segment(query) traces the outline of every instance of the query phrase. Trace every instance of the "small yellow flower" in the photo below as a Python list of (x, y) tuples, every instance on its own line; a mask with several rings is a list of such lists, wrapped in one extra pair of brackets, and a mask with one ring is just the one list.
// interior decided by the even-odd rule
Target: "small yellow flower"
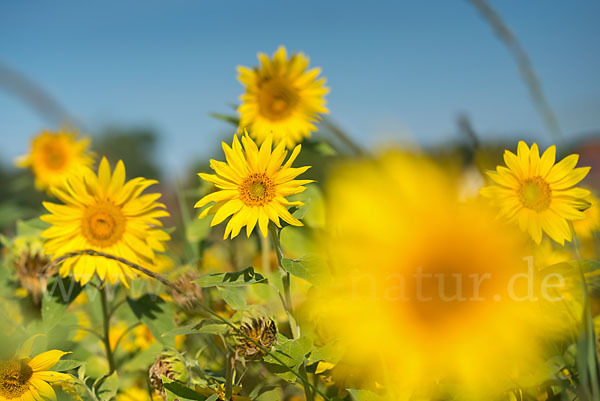
[(57, 350), (51, 350), (38, 355), (31, 359), (27, 358), (4, 361), (0, 361), (0, 400), (21, 401), (31, 401), (56, 400), (56, 395), (54, 390), (51, 385), (58, 382), (71, 380), (70, 375), (48, 370), (58, 363), (59, 359), (67, 353)]
[(93, 154), (88, 151), (90, 140), (89, 138), (84, 138), (77, 140), (77, 133), (64, 129), (57, 132), (42, 130), (36, 137), (32, 139), (29, 154), (19, 157), (15, 164), (20, 167), (30, 167), (35, 175), (35, 184), (38, 189), (45, 190), (57, 185), (61, 185), (64, 178), (75, 171), (82, 166), (90, 166), (93, 162)]
[[(53, 225), (41, 234), (47, 240), (44, 245), (46, 252), (56, 258), (70, 252), (91, 249), (124, 258), (130, 262), (148, 265), (155, 259), (155, 251), (165, 252), (163, 242), (169, 240), (170, 236), (159, 227), (163, 224), (157, 219), (169, 215), (162, 203), (156, 201), (162, 194), (155, 193), (140, 195), (144, 190), (158, 181), (138, 178), (125, 182), (125, 167), (122, 161), (118, 162), (112, 175), (107, 159), (103, 157), (97, 175), (87, 167), (66, 179), (64, 187), (54, 189), (54, 193), (64, 204), (44, 202), (44, 207), (51, 213), (41, 216), (41, 219)], [(85, 255), (68, 259), (61, 265), (59, 272), (64, 278), (73, 271), (74, 278), (82, 284), (87, 283), (96, 272), (101, 280), (107, 279), (114, 284), (119, 280), (128, 286), (127, 280), (136, 277), (133, 269), (119, 262), (100, 257)]]
[(301, 146), (297, 144), (288, 160), (283, 164), (287, 154), (283, 141), (272, 152), (272, 138), (270, 134), (259, 149), (255, 143), (247, 134), (242, 137), (243, 149), (237, 136), (234, 136), (232, 148), (223, 142), (223, 149), (228, 163), (211, 160), (210, 165), (217, 175), (198, 173), (201, 178), (214, 184), (219, 190), (204, 197), (195, 204), (196, 209), (212, 202), (217, 202), (203, 210), (198, 218), (203, 218), (210, 214), (214, 214), (211, 226), (219, 224), (233, 214), (226, 227), (224, 238), (237, 236), (244, 225), (248, 236), (250, 235), (257, 223), (263, 236), (267, 236), (269, 219), (281, 228), (279, 218), (292, 225), (301, 226), (301, 222), (292, 216), (286, 207), (293, 206), (301, 206), (303, 202), (290, 202), (284, 197), (303, 192), (306, 188), (302, 186), (314, 180), (294, 180), (311, 166), (292, 168), (292, 164), (300, 152)]
[(480, 194), (491, 199), (500, 207), (500, 213), (507, 218), (518, 222), (521, 230), (528, 232), (537, 244), (542, 240), (542, 230), (562, 246), (565, 240), (572, 241), (572, 232), (568, 222), (585, 218), (585, 214), (581, 210), (587, 203), (583, 199), (590, 195), (590, 191), (574, 186), (586, 176), (591, 168), (587, 167), (575, 168), (579, 158), (578, 154), (572, 154), (555, 164), (556, 146), (550, 146), (540, 158), (538, 147), (535, 142), (530, 148), (521, 140), (518, 145), (517, 156), (506, 149), (504, 159), (507, 167), (498, 166), (496, 170), (487, 173), (495, 184), (481, 189)]
[(245, 87), (246, 92), (241, 97), (242, 103), (238, 109), (240, 116), (240, 128), (249, 130), (254, 138), (261, 144), (269, 134), (273, 133), (275, 142), (284, 141), (288, 148), (292, 148), (305, 137), (309, 137), (312, 131), (316, 131), (315, 123), (320, 120), (320, 113), (328, 113), (324, 96), (330, 91), (325, 85), (325, 78), (318, 78), (321, 69), (315, 68), (307, 71), (309, 60), (303, 53), (294, 53), (288, 58), (286, 48), (281, 45), (271, 59), (265, 54), (259, 53), (260, 66), (253, 69), (245, 67), (238, 67), (238, 79)]

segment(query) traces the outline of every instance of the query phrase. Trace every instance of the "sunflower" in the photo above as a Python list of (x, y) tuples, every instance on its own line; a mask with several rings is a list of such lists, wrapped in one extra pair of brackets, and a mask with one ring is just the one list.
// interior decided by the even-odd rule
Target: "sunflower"
[(197, 174), (203, 179), (214, 184), (219, 190), (204, 197), (195, 204), (196, 209), (212, 202), (217, 202), (203, 210), (198, 218), (203, 218), (210, 214), (214, 214), (211, 226), (219, 224), (233, 214), (226, 227), (224, 238), (237, 236), (244, 225), (248, 236), (250, 235), (257, 223), (263, 236), (267, 236), (268, 223), (270, 219), (280, 228), (280, 218), (291, 225), (302, 226), (301, 222), (292, 216), (286, 207), (293, 206), (302, 206), (302, 201), (290, 202), (284, 197), (302, 192), (307, 188), (302, 186), (314, 180), (294, 180), (311, 166), (292, 168), (292, 164), (300, 152), (301, 145), (296, 146), (288, 160), (283, 165), (287, 152), (282, 141), (272, 151), (272, 136), (269, 134), (259, 149), (253, 140), (247, 134), (242, 137), (243, 148), (235, 134), (232, 147), (222, 143), (227, 163), (210, 159), (210, 165), (217, 175), (201, 173)]
[(61, 184), (64, 178), (82, 166), (90, 166), (93, 161), (93, 154), (88, 151), (91, 139), (87, 138), (77, 139), (77, 133), (63, 129), (57, 132), (42, 130), (37, 136), (32, 139), (29, 154), (18, 158), (15, 164), (20, 167), (30, 167), (34, 173), (35, 179), (35, 187), (41, 190), (46, 190), (53, 186)]
[(543, 299), (539, 296), (538, 277), (532, 277), (537, 298), (528, 297), (525, 280), (510, 280), (530, 270), (523, 257), (530, 255), (528, 237), (515, 227), (496, 218), (496, 213), (480, 200), (459, 201), (459, 188), (454, 178), (448, 177), (443, 169), (423, 157), (390, 152), (371, 160), (343, 164), (331, 177), (326, 194), (328, 225), (321, 247), (330, 262), (329, 274), (322, 274), (323, 280), (310, 294), (306, 309), (315, 331), (334, 336), (327, 343), (338, 343), (346, 352), (342, 360), (353, 377), (376, 377), (378, 385), (388, 389), (387, 399), (446, 399), (444, 391), (456, 391), (466, 399), (492, 399), (514, 385), (521, 377), (544, 367), (544, 356), (540, 345), (549, 333), (547, 328), (561, 325), (551, 312), (542, 316), (539, 312)]
[(575, 168), (579, 158), (578, 154), (572, 154), (555, 164), (556, 146), (551, 146), (540, 156), (536, 142), (529, 148), (525, 142), (520, 140), (516, 155), (506, 149), (504, 159), (507, 167), (498, 166), (495, 171), (488, 172), (489, 177), (493, 180), (494, 184), (481, 189), (480, 194), (491, 199), (500, 207), (500, 213), (507, 218), (518, 222), (521, 230), (528, 232), (537, 244), (541, 243), (542, 230), (555, 241), (561, 244), (572, 239), (572, 231), (569, 225), (569, 221), (582, 219), (586, 216), (581, 210), (590, 205), (583, 199), (590, 195), (590, 191), (574, 186), (586, 176), (591, 168), (587, 167)]
[[(97, 176), (90, 168), (81, 168), (79, 172), (68, 177), (61, 188), (56, 187), (52, 193), (65, 204), (43, 202), (44, 207), (51, 213), (40, 217), (52, 225), (41, 234), (46, 240), (44, 245), (46, 252), (56, 258), (70, 252), (90, 249), (103, 252), (126, 259), (131, 262), (149, 266), (155, 259), (155, 251), (165, 252), (163, 242), (170, 239), (169, 235), (159, 228), (162, 224), (157, 218), (169, 216), (163, 204), (156, 202), (161, 194), (141, 194), (144, 190), (158, 181), (137, 177), (125, 183), (125, 167), (122, 161), (118, 162), (112, 175), (108, 161), (104, 157), (100, 163)], [(96, 272), (101, 280), (107, 279), (114, 284), (119, 280), (128, 286), (127, 280), (135, 278), (134, 270), (119, 262), (89, 255), (83, 255), (65, 260), (58, 271), (64, 278), (72, 271), (74, 278), (82, 284), (87, 283)]]
[(0, 401), (33, 401), (56, 400), (56, 393), (50, 384), (71, 380), (71, 375), (48, 370), (58, 363), (59, 359), (67, 353), (57, 350), (51, 350), (38, 355), (31, 359), (27, 358), (0, 361)]
[(258, 53), (260, 67), (252, 69), (245, 67), (238, 67), (238, 79), (245, 87), (246, 92), (240, 98), (242, 102), (238, 109), (240, 116), (240, 128), (249, 130), (254, 138), (261, 144), (269, 134), (273, 133), (275, 142), (284, 141), (290, 150), (305, 137), (309, 137), (312, 131), (316, 131), (315, 123), (320, 120), (320, 113), (328, 113), (324, 96), (330, 91), (325, 85), (325, 78), (318, 78), (321, 69), (315, 68), (307, 71), (309, 60), (303, 53), (294, 53), (288, 58), (286, 48), (282, 46), (274, 54), (271, 60), (266, 54)]

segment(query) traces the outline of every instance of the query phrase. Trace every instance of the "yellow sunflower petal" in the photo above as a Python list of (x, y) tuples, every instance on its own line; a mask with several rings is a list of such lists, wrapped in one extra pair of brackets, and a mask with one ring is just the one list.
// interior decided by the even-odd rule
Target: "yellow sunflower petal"
[(50, 350), (38, 355), (31, 359), (28, 365), (34, 372), (44, 371), (49, 369), (58, 363), (61, 357), (69, 353), (57, 350)]

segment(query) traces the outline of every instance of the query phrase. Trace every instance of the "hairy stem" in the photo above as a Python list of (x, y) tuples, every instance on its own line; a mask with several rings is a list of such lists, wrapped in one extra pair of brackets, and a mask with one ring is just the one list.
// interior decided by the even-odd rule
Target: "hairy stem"
[(284, 307), (288, 316), (289, 323), (293, 338), (297, 338), (299, 335), (299, 329), (295, 323), (295, 319), (293, 319), (293, 305), (291, 297), (291, 274), (285, 270), (282, 265), (282, 261), (283, 257), (279, 235), (279, 231), (273, 223), (269, 223), (269, 231), (273, 242), (277, 257), (278, 264), (281, 275), (284, 294)]
[(110, 316), (108, 303), (105, 289), (99, 289), (102, 309), (103, 323), (104, 332), (103, 339), (104, 344), (106, 353), (106, 357), (109, 365), (109, 374), (112, 374), (116, 369), (115, 365), (113, 352), (110, 345), (110, 339), (109, 335), (110, 325)]

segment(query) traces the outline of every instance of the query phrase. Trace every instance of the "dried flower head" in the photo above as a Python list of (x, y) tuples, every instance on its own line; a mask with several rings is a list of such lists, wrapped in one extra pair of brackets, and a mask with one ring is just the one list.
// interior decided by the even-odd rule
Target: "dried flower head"
[(238, 344), (236, 350), (237, 355), (252, 359), (258, 359), (264, 357), (266, 354), (264, 350), (257, 346), (256, 342), (265, 349), (269, 350), (273, 345), (276, 339), (277, 333), (277, 327), (275, 321), (269, 318), (262, 317), (260, 318), (254, 318), (249, 322), (245, 323), (240, 326), (240, 330), (253, 341), (241, 335), (238, 336)]

